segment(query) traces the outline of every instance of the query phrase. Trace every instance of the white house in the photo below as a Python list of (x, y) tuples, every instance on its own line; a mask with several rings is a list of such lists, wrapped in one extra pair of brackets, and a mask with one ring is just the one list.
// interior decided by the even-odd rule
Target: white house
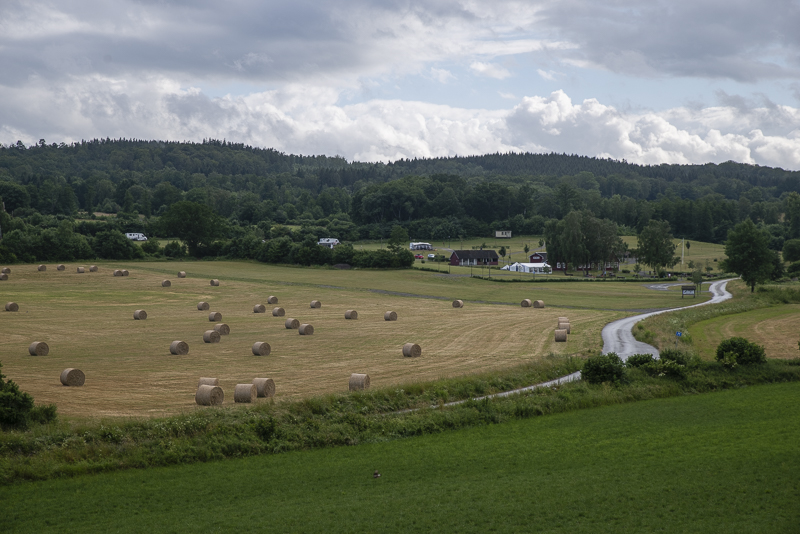
[(410, 250), (433, 250), (433, 246), (429, 243), (423, 242), (411, 242), (410, 245)]
[(542, 274), (548, 274), (551, 272), (551, 268), (546, 262), (542, 263), (525, 263), (515, 262), (514, 264), (508, 265), (501, 268), (501, 270), (507, 270), (513, 272), (518, 272)]
[(333, 249), (336, 245), (341, 244), (339, 240), (335, 238), (322, 238), (318, 241), (318, 245), (327, 247), (331, 249)]

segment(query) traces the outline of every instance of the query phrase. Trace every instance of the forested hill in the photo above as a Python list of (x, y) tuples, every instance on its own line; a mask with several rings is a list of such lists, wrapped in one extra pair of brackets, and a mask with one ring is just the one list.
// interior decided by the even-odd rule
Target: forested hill
[[(333, 237), (346, 240), (386, 238), (394, 225), (402, 225), (413, 239), (431, 240), (451, 236), (487, 236), (495, 229), (510, 230), (516, 234), (541, 234), (548, 220), (564, 218), (570, 211), (583, 210), (617, 224), (620, 233), (636, 233), (652, 219), (666, 220), (675, 236), (720, 243), (735, 224), (749, 217), (770, 232), (774, 249), (800, 231), (800, 172), (736, 163), (693, 165), (643, 165), (576, 155), (516, 153), (443, 158), (400, 160), (389, 164), (352, 162), (336, 156), (300, 156), (218, 140), (199, 143), (107, 139), (68, 144), (0, 145), (0, 195), (7, 213), (31, 226), (45, 229), (53, 220), (76, 219), (98, 212), (117, 214), (116, 225), (123, 229), (159, 235), (158, 218), (180, 200), (206, 206), (236, 229), (267, 237), (276, 224), (292, 224), (303, 228), (306, 235)], [(14, 227), (8, 217), (0, 219), (3, 233)], [(75, 225), (79, 232), (97, 232), (85, 226)]]
[(682, 183), (724, 179), (732, 179), (761, 187), (778, 187), (781, 191), (796, 190), (800, 182), (800, 172), (731, 162), (699, 165), (639, 165), (616, 160), (566, 154), (500, 153), (475, 156), (399, 160), (390, 164), (350, 162), (339, 156), (300, 156), (218, 140), (209, 140), (198, 143), (159, 141), (95, 139), (71, 144), (48, 144), (43, 140), (29, 148), (20, 142), (0, 148), (0, 173), (19, 177), (30, 174), (58, 174), (86, 178), (93, 170), (119, 176), (120, 171), (155, 172), (169, 168), (185, 173), (264, 176), (285, 173), (294, 174), (312, 171), (319, 175), (321, 184), (331, 186), (351, 186), (359, 180), (364, 182), (385, 181), (409, 175), (454, 174), (464, 177), (558, 177), (588, 172), (601, 177), (613, 175), (637, 176)]

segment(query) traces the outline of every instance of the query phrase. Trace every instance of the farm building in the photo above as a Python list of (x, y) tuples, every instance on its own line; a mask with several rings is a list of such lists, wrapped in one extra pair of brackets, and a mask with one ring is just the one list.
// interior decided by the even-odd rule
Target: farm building
[(518, 272), (544, 274), (549, 274), (552, 270), (547, 263), (525, 263), (515, 262), (514, 264), (508, 265), (501, 268), (501, 270), (507, 270), (513, 272)]
[(497, 265), (499, 257), (495, 250), (454, 250), (450, 258), (450, 266), (466, 266)]
[(322, 238), (318, 241), (318, 245), (327, 247), (331, 249), (333, 249), (335, 246), (340, 244), (339, 240), (335, 238)]

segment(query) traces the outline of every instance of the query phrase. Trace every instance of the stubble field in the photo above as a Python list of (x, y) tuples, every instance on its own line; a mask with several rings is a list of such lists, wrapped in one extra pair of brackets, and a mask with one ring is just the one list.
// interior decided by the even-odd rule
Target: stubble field
[[(3, 312), (0, 355), (4, 373), (40, 403), (55, 403), (61, 416), (94, 418), (123, 416), (150, 417), (197, 409), (193, 398), (199, 376), (218, 377), (230, 404), (234, 386), (262, 376), (275, 379), (277, 399), (346, 391), (351, 372), (369, 373), (373, 384), (383, 386), (455, 376), (501, 368), (541, 358), (548, 353), (582, 354), (600, 348), (600, 331), (607, 322), (627, 314), (620, 310), (680, 305), (679, 297), (630, 284), (500, 284), (415, 271), (343, 271), (266, 266), (249, 262), (131, 263), (127, 265), (101, 264), (99, 273), (76, 274), (74, 265), (59, 273), (52, 264), (45, 273), (30, 265), (13, 266), (11, 278), (1, 286), (2, 299), (19, 303), (19, 313)], [(207, 301), (232, 331), (217, 344), (203, 343), (203, 332), (214, 327), (206, 312), (196, 310), (197, 301)], [(287, 316), (314, 325), (313, 336), (300, 336), (297, 330), (286, 330), (283, 318), (271, 316), (267, 296), (276, 295)], [(86, 385), (68, 389), (59, 383), (59, 373), (70, 366), (85, 372)], [(574, 329), (567, 343), (554, 343), (553, 336), (557, 316), (568, 315)], [(28, 356), (27, 347), (33, 341), (44, 341), (51, 347), (49, 356)], [(424, 353), (420, 358), (404, 358), (400, 349), (405, 342), (419, 343)], [(187, 356), (170, 355), (169, 346), (173, 340), (184, 340), (191, 347)], [(267, 341), (273, 349), (269, 356), (254, 356), (250, 350), (255, 341)], [(543, 298), (549, 305), (544, 309), (520, 308), (521, 298)], [(135, 309), (145, 309), (149, 317), (142, 322), (132, 318)], [(129, 268), (129, 277), (112, 277), (113, 268)], [(396, 322), (384, 321), (383, 314), (390, 309), (399, 314)], [(465, 308), (455, 309), (450, 305), (453, 298), (465, 299)], [(254, 303), (268, 306), (265, 314), (252, 313)], [(357, 321), (343, 318), (347, 309), (358, 311)], [(322, 301), (321, 309), (310, 309), (313, 298)], [(220, 287), (209, 286), (210, 278), (220, 278)], [(184, 280), (175, 276), (179, 269), (189, 273)], [(172, 287), (161, 287), (162, 279), (171, 279)]]

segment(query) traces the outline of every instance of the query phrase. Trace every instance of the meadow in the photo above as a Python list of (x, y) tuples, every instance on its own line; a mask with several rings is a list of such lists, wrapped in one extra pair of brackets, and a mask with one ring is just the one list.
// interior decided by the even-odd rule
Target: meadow
[[(193, 401), (197, 381), (200, 376), (218, 377), (230, 403), (233, 386), (263, 375), (275, 379), (277, 400), (346, 391), (351, 372), (368, 373), (376, 386), (438, 379), (494, 370), (538, 360), (548, 353), (586, 355), (598, 351), (602, 326), (635, 310), (682, 305), (678, 291), (653, 291), (639, 284), (599, 283), (498, 284), (480, 280), (419, 271), (348, 271), (270, 266), (253, 262), (164, 262), (98, 263), (100, 272), (77, 274), (74, 264), (59, 272), (53, 264), (43, 273), (31, 265), (14, 266), (9, 280), (2, 283), (3, 299), (19, 303), (20, 312), (2, 312), (5, 339), (0, 351), (4, 373), (40, 403), (55, 403), (61, 416), (83, 418), (160, 416), (198, 408)], [(287, 316), (314, 325), (314, 336), (303, 336), (284, 327), (284, 318), (253, 312), (253, 304), (266, 303), (268, 295), (276, 295)], [(203, 331), (213, 328), (206, 312), (196, 310), (197, 301), (207, 301), (232, 331), (218, 344), (203, 344)], [(88, 376), (82, 388), (63, 388), (58, 374), (66, 367), (78, 367)], [(554, 343), (553, 335), (558, 315), (569, 315), (573, 331), (567, 343)], [(31, 341), (44, 341), (51, 347), (48, 357), (31, 357), (26, 350)], [(424, 348), (421, 358), (403, 358), (400, 347), (410, 341)], [(186, 357), (168, 354), (172, 340), (185, 340), (191, 349)], [(249, 350), (255, 341), (266, 341), (273, 347), (270, 356), (256, 357)], [(520, 308), (522, 298), (544, 299), (546, 309)], [(395, 310), (399, 318), (395, 323), (382, 320), (385, 310)], [(128, 268), (130, 277), (112, 277), (114, 268)], [(148, 311), (147, 321), (133, 320), (135, 309)], [(344, 320), (345, 310), (358, 310), (358, 321)], [(468, 303), (463, 309), (453, 309), (450, 302), (457, 297)], [(311, 299), (322, 300), (321, 309), (310, 309)], [(210, 287), (210, 278), (220, 278), (220, 287)], [(178, 269), (189, 273), (185, 279), (176, 278)], [(171, 287), (161, 287), (162, 279), (171, 279)]]
[(794, 382), (622, 404), (386, 442), (173, 467), (136, 470), (0, 487), (0, 514), (5, 532), (142, 532), (228, 531), (343, 532), (392, 531), (410, 532), (508, 532), (529, 531), (578, 533), (627, 532), (795, 532), (800, 520), (800, 460), (796, 453), (800, 427), (796, 406), (800, 399), (800, 384)]

